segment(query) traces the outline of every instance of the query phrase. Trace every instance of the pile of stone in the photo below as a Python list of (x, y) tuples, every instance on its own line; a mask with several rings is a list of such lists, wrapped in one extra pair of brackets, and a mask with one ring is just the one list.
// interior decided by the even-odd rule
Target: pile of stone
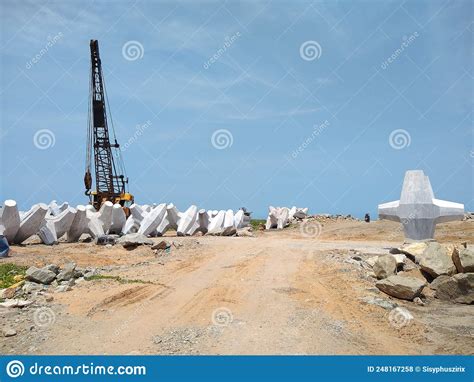
[(394, 248), (390, 250), (390, 254), (369, 258), (366, 262), (372, 267), (373, 275), (377, 278), (376, 287), (384, 293), (397, 298), (407, 300), (417, 300), (422, 296), (433, 296), (439, 299), (464, 304), (474, 304), (474, 251), (465, 246), (459, 247), (452, 245), (442, 245), (436, 242), (417, 242), (405, 245), (400, 248)]
[(292, 208), (282, 207), (277, 207), (269, 206), (269, 211), (265, 226), (265, 229), (282, 229), (290, 225), (290, 223), (295, 223), (304, 219), (308, 216), (308, 208), (298, 208), (294, 206)]
[(474, 221), (474, 212), (468, 212), (464, 214), (463, 221)]
[(168, 230), (172, 229), (176, 230), (178, 236), (193, 235), (199, 233), (227, 236), (234, 235), (237, 230), (248, 226), (250, 222), (250, 214), (241, 209), (234, 213), (232, 210), (207, 210), (199, 209), (193, 205), (184, 212), (179, 212), (173, 204), (146, 205), (142, 206), (135, 204), (130, 207), (131, 215), (127, 218), (121, 205), (105, 202), (97, 212), (92, 205), (79, 205), (75, 208), (71, 207), (66, 203), (59, 205), (54, 200), (48, 206), (42, 203), (34, 205), (28, 212), (19, 211), (15, 200), (6, 200), (4, 204), (0, 209), (0, 235), (4, 236), (8, 243), (20, 244), (33, 235), (38, 235), (43, 243), (49, 245), (57, 243), (60, 238), (64, 237), (67, 242), (77, 242), (82, 234), (87, 234), (96, 240), (100, 237), (110, 234), (119, 234), (138, 233), (148, 236), (161, 236)]
[(348, 215), (334, 214), (317, 214), (310, 217), (313, 219), (317, 221), (322, 223), (336, 221), (358, 221), (360, 220), (356, 218), (349, 214)]
[(83, 269), (78, 267), (73, 263), (67, 263), (62, 267), (52, 264), (39, 268), (33, 266), (27, 269), (25, 276), (15, 276), (16, 283), (9, 287), (0, 290), (0, 299), (5, 300), (0, 303), (0, 307), (12, 308), (17, 307), (21, 308), (34, 303), (30, 300), (40, 294), (44, 294), (51, 291), (58, 292), (66, 292), (71, 290), (73, 286), (96, 274), (96, 270), (91, 268)]

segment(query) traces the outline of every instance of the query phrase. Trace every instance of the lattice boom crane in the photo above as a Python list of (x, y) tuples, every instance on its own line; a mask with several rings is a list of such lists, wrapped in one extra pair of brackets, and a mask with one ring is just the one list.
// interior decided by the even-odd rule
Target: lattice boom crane
[[(91, 204), (98, 210), (104, 201), (118, 203), (124, 207), (128, 207), (134, 200), (133, 195), (127, 192), (128, 180), (126, 176), (119, 145), (115, 136), (112, 118), (110, 117), (114, 143), (110, 142), (106, 105), (110, 110), (107, 99), (98, 44), (98, 40), (90, 40), (90, 47), (91, 59), (90, 86), (89, 119), (87, 134), (86, 165), (84, 180), (86, 190), (85, 194), (89, 196)], [(91, 163), (92, 153), (94, 157), (94, 165), (96, 190), (91, 192), (92, 184)]]

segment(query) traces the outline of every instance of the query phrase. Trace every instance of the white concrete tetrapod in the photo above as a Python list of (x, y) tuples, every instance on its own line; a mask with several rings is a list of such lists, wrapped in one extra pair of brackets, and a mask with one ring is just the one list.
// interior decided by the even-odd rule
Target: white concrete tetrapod
[(164, 203), (153, 208), (150, 212), (146, 213), (141, 223), (138, 233), (148, 236), (147, 235), (155, 234), (158, 227), (165, 217), (166, 211), (166, 204)]
[(210, 221), (209, 226), (208, 233), (214, 235), (218, 235), (222, 233), (223, 232), (223, 228), (226, 211), (222, 210), (221, 209)]
[(38, 232), (38, 235), (44, 244), (49, 245), (57, 243), (58, 239), (62, 237), (69, 229), (74, 219), (76, 212), (74, 208), (69, 207), (57, 216), (46, 216)]
[(112, 223), (112, 219), (113, 203), (110, 201), (105, 201), (101, 206), (97, 214), (97, 218), (102, 224), (103, 231), (107, 233), (109, 230)]
[(436, 225), (438, 223), (458, 220), (462, 220), (464, 216), (464, 205), (457, 203), (436, 199), (433, 192), (429, 179), (422, 170), (411, 170), (406, 172), (403, 184), (400, 200), (378, 205), (379, 218), (390, 220), (402, 223), (404, 231), (405, 237), (412, 240), (424, 240), (433, 239)]
[(1, 212), (0, 224), (3, 226), (3, 234), (9, 243), (13, 243), (13, 239), (14, 240), (17, 233), (20, 228), (20, 215), (18, 210), (16, 201), (12, 200), (6, 200), (2, 209)]
[(244, 226), (244, 211), (241, 209), (237, 211), (234, 216), (234, 227), (237, 229), (243, 228)]
[(83, 205), (78, 205), (76, 208), (76, 212), (73, 220), (67, 232), (67, 236), (66, 240), (69, 242), (74, 242), (78, 241), (81, 235), (88, 232), (88, 219), (86, 215), (86, 207)]
[(236, 233), (236, 229), (234, 225), (234, 215), (233, 210), (230, 209), (225, 212), (223, 227), (223, 230), (221, 234), (223, 236), (230, 236)]
[(157, 236), (161, 236), (169, 229), (176, 229), (178, 228), (178, 224), (179, 216), (180, 214), (175, 206), (172, 203), (167, 205), (166, 212), (164, 217), (160, 224), (158, 226), (156, 230), (156, 234)]
[(278, 211), (277, 224), (277, 229), (282, 229), (286, 227), (288, 225), (289, 221), (289, 209), (285, 207), (283, 207)]
[(181, 215), (178, 223), (177, 234), (179, 236), (189, 235), (197, 219), (197, 215), (198, 211), (197, 206), (193, 205), (192, 204), (185, 212), (181, 213)]
[(48, 208), (45, 204), (42, 203), (33, 205), (31, 209), (23, 215), (20, 225), (20, 227), (17, 233), (13, 242), (17, 244), (20, 244), (27, 239), (32, 236), (38, 233), (40, 227), (46, 215)]
[(112, 210), (111, 224), (110, 227), (108, 231), (109, 234), (120, 234), (122, 231), (125, 225), (126, 221), (126, 215), (123, 208), (120, 204), (114, 204)]

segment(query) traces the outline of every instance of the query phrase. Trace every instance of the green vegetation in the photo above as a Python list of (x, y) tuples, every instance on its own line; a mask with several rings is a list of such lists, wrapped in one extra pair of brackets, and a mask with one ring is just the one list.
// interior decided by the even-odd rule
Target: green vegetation
[(89, 281), (98, 280), (114, 280), (122, 284), (139, 283), (149, 284), (153, 284), (153, 282), (139, 279), (125, 279), (119, 276), (105, 275), (94, 275), (90, 277), (89, 277), (85, 280)]
[(21, 266), (10, 263), (5, 264), (0, 264), (0, 289), (7, 288), (16, 283), (13, 278), (17, 275), (25, 275), (26, 271), (29, 268), (26, 266)]
[(261, 224), (265, 225), (266, 221), (267, 220), (261, 219), (251, 219), (250, 222), (250, 224), (254, 230), (258, 230), (258, 229)]

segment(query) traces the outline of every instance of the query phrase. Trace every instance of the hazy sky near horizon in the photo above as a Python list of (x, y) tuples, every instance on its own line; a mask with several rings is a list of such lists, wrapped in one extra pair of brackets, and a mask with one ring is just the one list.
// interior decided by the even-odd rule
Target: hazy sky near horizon
[(14, 198), (24, 210), (36, 202), (67, 201), (74, 205), (87, 203), (83, 183), (88, 106), (90, 61), (89, 40), (98, 38), (111, 113), (130, 181), (130, 189), (139, 204), (173, 202), (181, 211), (194, 204), (207, 209), (237, 209), (244, 205), (258, 217), (265, 217), (268, 205), (309, 207), (312, 213), (340, 213), (361, 216), (368, 211), (375, 217), (377, 204), (398, 199), (405, 170), (422, 169), (430, 178), (436, 197), (466, 204), (466, 210), (474, 210), (473, 83), (473, 2), (467, 1), (46, 1), (1, 1), (1, 80), (0, 199)]

